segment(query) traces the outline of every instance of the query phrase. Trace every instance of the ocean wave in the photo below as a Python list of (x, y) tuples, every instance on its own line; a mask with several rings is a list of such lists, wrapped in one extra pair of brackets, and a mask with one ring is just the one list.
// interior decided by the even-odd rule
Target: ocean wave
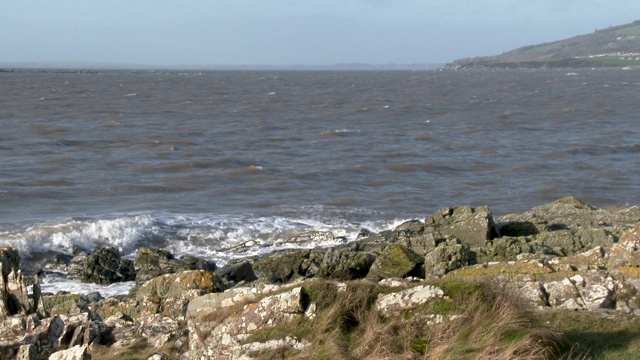
[[(405, 220), (350, 220), (330, 209), (305, 208), (293, 210), (299, 214), (266, 216), (246, 215), (219, 215), (201, 214), (175, 215), (169, 214), (120, 216), (102, 219), (73, 218), (54, 223), (33, 225), (24, 229), (0, 232), (0, 246), (10, 246), (16, 248), (26, 260), (36, 261), (49, 253), (72, 253), (77, 249), (91, 252), (100, 247), (115, 246), (126, 256), (133, 257), (139, 247), (144, 246), (166, 249), (179, 256), (190, 255), (208, 259), (223, 264), (235, 258), (262, 254), (285, 248), (316, 247), (330, 246), (341, 242), (354, 240), (362, 227), (375, 232), (388, 229)], [(298, 244), (287, 242), (293, 237), (307, 231), (330, 231), (336, 238), (325, 242)], [(253, 241), (251, 248), (240, 251), (237, 247)]]
[(334, 129), (336, 130), (331, 130), (325, 131), (321, 133), (321, 136), (335, 136), (346, 135), (355, 133), (359, 133), (361, 132), (360, 130), (342, 129)]

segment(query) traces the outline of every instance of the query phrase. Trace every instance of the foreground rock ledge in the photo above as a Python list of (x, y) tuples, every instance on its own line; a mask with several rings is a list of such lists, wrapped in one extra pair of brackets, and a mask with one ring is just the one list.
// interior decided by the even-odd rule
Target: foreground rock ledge
[[(437, 283), (450, 280), (475, 282), (488, 278), (500, 279), (521, 296), (523, 302), (541, 309), (599, 311), (604, 309), (621, 314), (640, 315), (640, 211), (638, 207), (597, 209), (574, 198), (565, 198), (520, 214), (513, 214), (494, 219), (489, 208), (452, 207), (440, 209), (424, 221), (414, 220), (378, 234), (363, 231), (356, 241), (326, 249), (309, 249), (281, 252), (258, 259), (246, 258), (219, 269), (214, 264), (198, 259), (177, 259), (163, 250), (145, 249), (135, 262), (106, 261), (104, 256), (118, 257), (116, 250), (101, 251), (98, 255), (86, 254), (75, 260), (93, 264), (115, 264), (108, 278), (136, 279), (138, 285), (129, 296), (103, 299), (98, 295), (65, 294), (41, 295), (37, 277), (29, 295), (17, 251), (10, 248), (0, 248), (0, 359), (85, 359), (123, 354), (135, 358), (228, 359), (249, 358), (277, 350), (286, 353), (302, 352), (313, 347), (313, 337), (295, 330), (314, 325), (327, 311), (321, 297), (357, 296), (365, 289), (375, 297), (364, 302), (384, 319), (405, 318), (409, 322), (419, 321), (426, 327), (455, 321), (457, 314), (447, 315), (436, 309), (455, 307), (455, 303)], [(295, 236), (297, 240), (331, 236), (324, 231)], [(358, 327), (357, 321), (346, 316), (346, 325)]]

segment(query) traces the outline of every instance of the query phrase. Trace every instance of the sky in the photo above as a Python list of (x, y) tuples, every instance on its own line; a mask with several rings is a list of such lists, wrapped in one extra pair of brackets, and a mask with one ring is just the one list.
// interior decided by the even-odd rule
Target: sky
[(71, 62), (151, 65), (157, 66), (249, 65), (330, 65), (343, 63), (392, 64), (442, 64), (466, 57), (495, 55), (518, 47), (557, 40), (631, 22), (640, 19), (640, 1), (632, 0), (207, 0), (0, 0), (0, 63)]

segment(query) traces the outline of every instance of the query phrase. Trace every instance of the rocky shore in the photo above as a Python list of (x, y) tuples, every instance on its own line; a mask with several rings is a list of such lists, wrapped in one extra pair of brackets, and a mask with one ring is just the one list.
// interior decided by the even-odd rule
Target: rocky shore
[[(117, 248), (102, 248), (91, 254), (78, 250), (73, 256), (61, 254), (43, 263), (36, 274), (26, 276), (16, 249), (0, 248), (0, 359), (213, 359), (367, 357), (437, 358), (438, 354), (451, 350), (433, 333), (443, 334), (457, 326), (468, 326), (477, 310), (471, 298), (499, 302), (496, 290), (514, 295), (516, 306), (534, 312), (556, 311), (605, 312), (611, 316), (640, 316), (640, 208), (632, 205), (601, 210), (569, 197), (520, 213), (494, 218), (489, 208), (463, 206), (440, 209), (425, 219), (405, 222), (393, 229), (374, 234), (364, 228), (356, 240), (336, 247), (279, 251), (263, 257), (238, 259), (222, 267), (202, 259), (186, 256), (179, 259), (161, 249), (140, 248), (134, 261), (121, 258)], [(528, 341), (542, 333), (525, 329), (531, 322), (517, 321), (519, 338), (509, 345), (477, 345), (473, 357), (499, 357), (509, 351), (524, 355), (524, 342), (535, 343), (537, 358), (558, 358), (572, 349), (560, 335), (546, 336), (544, 341)], [(128, 295), (104, 298), (98, 293), (85, 295), (68, 293), (42, 294), (38, 276), (60, 272), (75, 280), (105, 284), (135, 280), (136, 285)], [(300, 244), (335, 235), (319, 231), (300, 234), (288, 241)], [(381, 346), (385, 331), (408, 341)]]

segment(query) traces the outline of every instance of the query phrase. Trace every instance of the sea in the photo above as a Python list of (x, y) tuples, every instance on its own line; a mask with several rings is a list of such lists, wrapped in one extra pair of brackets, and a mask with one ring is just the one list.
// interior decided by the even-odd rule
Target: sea
[[(288, 247), (325, 247), (354, 240), (361, 229), (379, 232), (411, 219), (424, 219), (443, 206), (489, 206), (495, 216), (526, 210), (566, 196), (574, 196), (594, 206), (640, 205), (640, 71), (616, 69), (455, 71), (230, 71), (109, 70), (103, 71), (21, 70), (0, 73), (0, 245), (18, 248), (23, 266), (32, 268), (54, 254), (116, 246), (126, 258), (133, 258), (141, 245), (167, 249), (178, 257), (187, 254), (214, 261), (219, 267), (238, 257), (255, 256)], [(127, 292), (131, 282), (107, 287), (71, 282), (62, 275), (44, 275), (44, 291), (100, 291), (104, 297)], [(291, 244), (285, 240), (311, 230), (330, 231), (337, 237), (324, 243)]]

